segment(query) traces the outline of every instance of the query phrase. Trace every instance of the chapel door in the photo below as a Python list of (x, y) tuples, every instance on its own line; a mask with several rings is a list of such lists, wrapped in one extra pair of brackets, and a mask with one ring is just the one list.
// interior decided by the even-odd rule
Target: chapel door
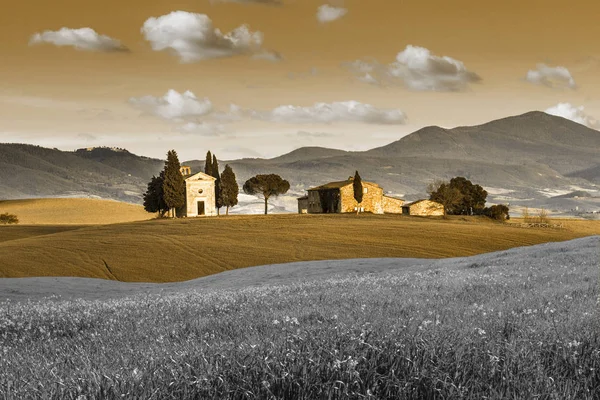
[(203, 201), (198, 201), (197, 205), (198, 207), (198, 215), (205, 215), (205, 202)]

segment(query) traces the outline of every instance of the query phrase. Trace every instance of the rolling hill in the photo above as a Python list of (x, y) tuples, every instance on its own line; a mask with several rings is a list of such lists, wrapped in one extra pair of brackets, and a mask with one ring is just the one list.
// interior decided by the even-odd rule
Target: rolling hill
[(159, 160), (136, 156), (124, 150), (112, 149), (83, 149), (73, 152), (63, 151), (24, 144), (0, 144), (0, 199), (13, 199), (51, 197), (98, 197), (140, 203), (149, 177), (162, 169), (163, 162)]
[[(385, 146), (361, 152), (354, 152), (318, 147), (304, 147), (271, 159), (220, 160), (221, 168), (227, 163), (232, 166), (240, 184), (257, 173), (277, 173), (291, 182), (290, 196), (296, 196), (309, 187), (331, 181), (344, 179), (358, 169), (363, 178), (381, 184), (387, 192), (413, 200), (424, 195), (426, 185), (434, 179), (448, 179), (455, 176), (463, 176), (490, 189), (489, 201), (570, 210), (572, 203), (549, 199), (557, 194), (585, 190), (595, 196), (600, 195), (600, 132), (563, 118), (539, 112), (531, 112), (501, 119), (477, 126), (446, 129), (434, 126), (426, 127)], [(132, 154), (123, 149), (101, 148), (84, 149), (68, 152), (26, 145), (0, 144), (0, 198), (48, 197), (65, 196), (76, 197), (95, 196), (140, 203), (148, 179), (162, 169), (163, 161)], [(184, 161), (195, 171), (203, 170), (204, 160)], [(294, 212), (293, 199), (285, 199), (277, 206)], [(579, 206), (598, 209), (598, 203), (579, 199)]]
[(384, 257), (423, 258), (440, 258), (466, 256), (553, 241), (561, 241), (600, 233), (600, 221), (570, 221), (564, 229), (521, 229), (493, 222), (486, 218), (454, 218), (445, 220), (389, 215), (294, 215), (246, 216), (169, 220), (156, 220), (69, 229), (57, 225), (56, 232), (40, 231), (38, 226), (0, 226), (0, 236), (11, 236), (11, 240), (0, 241), (0, 277), (70, 276), (100, 278), (133, 282), (167, 282), (187, 280), (243, 267), (300, 261)]
[(79, 198), (43, 198), (39, 199), (9, 200), (0, 200), (0, 213), (10, 213), (18, 216), (20, 225), (78, 225), (109, 224), (147, 220), (155, 216), (146, 212), (143, 206), (110, 200)]

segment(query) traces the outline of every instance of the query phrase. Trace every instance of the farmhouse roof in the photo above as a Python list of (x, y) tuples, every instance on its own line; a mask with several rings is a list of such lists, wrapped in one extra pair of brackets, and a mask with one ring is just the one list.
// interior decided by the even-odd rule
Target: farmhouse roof
[(427, 201), (432, 203), (441, 204), (432, 200), (426, 199), (422, 199), (406, 204), (402, 205), (405, 207), (410, 206), (417, 204), (421, 202)]
[[(352, 184), (353, 183), (353, 179), (347, 179), (349, 180), (332, 182), (326, 184), (311, 188), (308, 189), (309, 191), (316, 190), (334, 189), (338, 189)], [(367, 185), (379, 187), (379, 185), (375, 183), (372, 182), (362, 181), (362, 184), (367, 184)]]
[(184, 180), (211, 180), (216, 181), (216, 178), (202, 172), (197, 172), (199, 173), (191, 174), (193, 175), (184, 176)]

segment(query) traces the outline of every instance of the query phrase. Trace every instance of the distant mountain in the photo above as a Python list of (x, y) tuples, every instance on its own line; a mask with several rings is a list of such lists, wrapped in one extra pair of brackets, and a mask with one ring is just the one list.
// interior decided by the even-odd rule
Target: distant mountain
[(542, 191), (554, 188), (575, 190), (580, 186), (592, 191), (597, 190), (600, 183), (600, 132), (560, 117), (552, 116), (542, 112), (530, 112), (525, 114), (501, 119), (477, 126), (446, 129), (434, 126), (426, 127), (385, 146), (362, 152), (348, 152), (318, 148), (302, 148), (271, 160), (243, 160), (229, 161), (241, 181), (257, 173), (271, 172), (278, 173), (300, 188), (347, 177), (357, 169), (363, 178), (380, 183), (388, 191), (415, 197), (424, 195), (426, 185), (434, 179), (448, 179), (455, 176), (464, 176), (486, 187), (498, 189), (499, 193), (511, 192), (511, 196), (497, 196), (502, 201), (548, 198)]
[[(388, 145), (361, 152), (354, 152), (318, 147), (304, 147), (272, 159), (251, 158), (236, 160), (219, 160), (221, 170), (226, 163), (232, 166), (241, 185), (249, 177), (261, 173), (276, 173), (291, 182), (290, 196), (302, 193), (309, 187), (346, 178), (358, 170), (363, 179), (380, 183), (386, 192), (404, 196), (409, 200), (425, 195), (425, 186), (434, 179), (448, 179), (455, 176), (464, 176), (489, 189), (490, 201), (499, 202), (542, 204), (558, 208), (573, 206), (560, 198), (545, 202), (551, 197), (580, 190), (588, 192), (595, 197), (600, 196), (600, 132), (563, 118), (539, 112), (530, 112), (525, 114), (501, 119), (477, 126), (446, 129), (434, 126), (423, 128)], [(14, 144), (0, 144), (0, 198), (56, 196), (94, 196), (139, 202), (150, 177), (162, 169), (164, 161), (135, 155), (123, 149), (107, 148), (91, 148), (67, 152), (35, 146)], [(191, 167), (193, 171), (203, 171), (205, 160), (191, 160), (181, 163)], [(286, 209), (293, 206), (293, 199), (285, 199)], [(596, 207), (590, 200), (589, 207)]]
[(115, 149), (93, 149), (70, 152), (23, 144), (0, 144), (0, 199), (11, 199), (37, 197), (99, 197), (139, 203), (150, 176), (158, 172), (162, 167), (162, 161), (136, 156), (126, 151)]

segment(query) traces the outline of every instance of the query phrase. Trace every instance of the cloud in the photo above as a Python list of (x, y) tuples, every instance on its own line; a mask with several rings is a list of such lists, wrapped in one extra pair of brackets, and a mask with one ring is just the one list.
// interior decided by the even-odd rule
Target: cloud
[(218, 136), (224, 132), (224, 129), (222, 125), (215, 124), (202, 121), (204, 122), (189, 122), (180, 127), (180, 131), (184, 133), (196, 134), (202, 136)]
[(586, 126), (592, 128), (600, 128), (600, 122), (589, 116), (584, 112), (584, 107), (582, 106), (576, 107), (569, 103), (560, 103), (556, 105), (545, 110), (546, 113), (552, 115), (562, 117)]
[(344, 102), (322, 103), (315, 103), (313, 106), (305, 107), (289, 105), (283, 105), (266, 112), (254, 111), (250, 111), (251, 118), (273, 122), (290, 123), (320, 123), (349, 122), (357, 122), (371, 124), (402, 124), (406, 123), (407, 119), (406, 115), (398, 109), (379, 109), (369, 104), (365, 104), (355, 101), (348, 101)]
[(257, 110), (249, 108), (244, 108), (235, 104), (230, 104), (229, 109), (224, 111), (214, 110), (211, 102), (208, 98), (198, 99), (194, 93), (187, 91), (182, 94), (171, 89), (163, 97), (147, 96), (130, 98), (128, 103), (139, 109), (167, 120), (179, 122), (187, 122), (183, 129), (187, 131), (206, 127), (198, 122), (201, 117), (203, 121), (215, 121), (220, 124), (236, 122), (244, 120), (254, 120), (283, 123), (323, 123), (328, 124), (336, 122), (354, 122), (370, 124), (404, 124), (407, 120), (406, 116), (400, 109), (381, 109), (368, 104), (352, 101), (325, 103), (321, 102), (307, 107), (288, 105), (282, 105), (270, 110)]
[(183, 120), (190, 117), (197, 117), (204, 116), (212, 112), (213, 107), (211, 102), (208, 98), (198, 99), (192, 91), (187, 91), (182, 94), (176, 91), (171, 89), (163, 97), (145, 96), (137, 98), (133, 97), (129, 99), (129, 103), (135, 107), (144, 111), (158, 116), (164, 119), (171, 120)]
[(396, 61), (388, 65), (381, 64), (376, 61), (357, 60), (352, 62), (343, 63), (342, 66), (354, 73), (360, 81), (383, 86), (401, 83), (411, 90), (424, 91), (458, 91), (466, 89), (469, 84), (481, 81), (479, 75), (467, 69), (463, 62), (447, 56), (435, 56), (426, 48), (408, 45), (403, 51), (397, 54)]
[(283, 4), (281, 0), (211, 0), (211, 3), (230, 3), (251, 4), (256, 4), (273, 5), (278, 6)]
[(283, 60), (283, 56), (279, 53), (275, 51), (264, 51), (257, 53), (252, 56), (252, 59), (259, 60), (265, 60), (273, 62), (279, 62)]
[(334, 7), (326, 4), (319, 7), (317, 11), (317, 20), (322, 24), (331, 22), (339, 19), (346, 15), (348, 11), (347, 9), (339, 7)]
[(152, 17), (145, 21), (141, 31), (147, 41), (149, 41), (153, 50), (158, 51), (169, 50), (178, 56), (183, 63), (190, 63), (208, 59), (236, 56), (237, 55), (258, 53), (261, 49), (264, 36), (259, 32), (251, 32), (247, 25), (243, 25), (226, 34), (222, 33), (219, 29), (214, 28), (211, 20), (206, 14), (199, 14), (182, 11), (175, 11), (159, 17)]
[(107, 52), (128, 51), (127, 47), (123, 46), (120, 41), (105, 35), (100, 35), (90, 28), (71, 29), (64, 27), (57, 31), (45, 31), (41, 33), (36, 33), (30, 38), (29, 45), (34, 45), (44, 43), (49, 43), (58, 46), (71, 46), (78, 50)]
[(318, 138), (333, 137), (337, 135), (335, 135), (331, 133), (323, 132), (316, 132), (298, 131), (294, 136), (300, 137), (303, 138)]
[(576, 87), (575, 81), (570, 72), (567, 68), (561, 66), (551, 67), (544, 64), (538, 64), (536, 70), (529, 70), (525, 78), (528, 82), (549, 87), (568, 88), (575, 89)]

